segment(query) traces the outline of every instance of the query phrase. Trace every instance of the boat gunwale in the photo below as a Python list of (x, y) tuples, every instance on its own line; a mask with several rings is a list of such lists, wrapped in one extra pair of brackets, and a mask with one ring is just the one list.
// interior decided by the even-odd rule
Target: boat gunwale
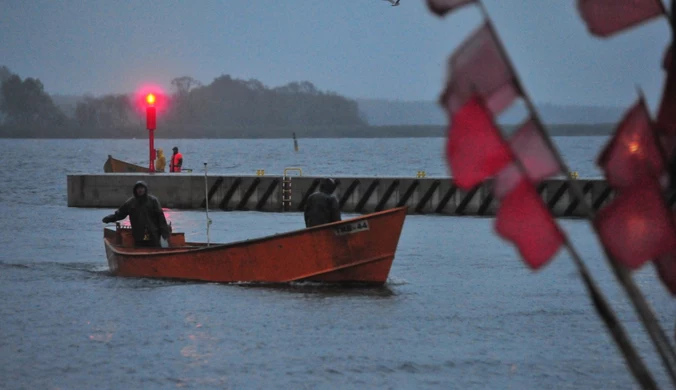
[[(104, 164), (104, 173), (116, 173), (114, 174), (123, 173), (145, 174), (149, 174), (149, 168), (138, 164), (132, 163), (112, 157), (112, 155), (108, 155), (108, 158)], [(113, 171), (113, 164), (118, 164), (122, 165), (131, 166), (135, 168), (141, 170), (136, 172), (117, 172)], [(105, 166), (110, 163), (111, 172), (105, 172)]]
[[(134, 257), (141, 256), (153, 257), (160, 256), (175, 255), (187, 253), (193, 253), (201, 251), (210, 251), (219, 250), (257, 243), (267, 241), (274, 238), (282, 238), (312, 231), (327, 229), (334, 226), (350, 223), (360, 220), (368, 219), (381, 216), (385, 214), (394, 214), (398, 212), (404, 211), (404, 216), (403, 220), (405, 220), (408, 206), (400, 206), (393, 208), (359, 216), (344, 220), (302, 229), (261, 237), (236, 241), (229, 243), (209, 244), (210, 246), (195, 248), (184, 249), (180, 247), (174, 248), (153, 248), (152, 252), (142, 251), (146, 248), (129, 248), (131, 251), (124, 251), (118, 249), (125, 249), (111, 243), (109, 239), (104, 236), (104, 241), (107, 247), (117, 255)], [(117, 230), (107, 227), (103, 227), (114, 232)], [(193, 244), (203, 244), (201, 243), (190, 243)]]

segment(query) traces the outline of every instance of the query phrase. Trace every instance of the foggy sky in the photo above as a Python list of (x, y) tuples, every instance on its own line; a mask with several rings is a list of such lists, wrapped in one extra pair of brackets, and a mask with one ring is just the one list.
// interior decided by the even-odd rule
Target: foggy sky
[[(86, 1), (0, 0), (0, 63), (21, 76), (41, 78), (49, 93), (72, 94), (95, 94), (130, 92), (147, 82), (168, 86), (173, 77), (189, 75), (207, 84), (223, 73), (239, 78), (255, 78), (272, 88), (292, 81), (309, 80), (322, 90), (331, 90), (352, 98), (381, 98), (405, 100), (437, 100), (446, 72), (446, 60), (452, 51), (481, 21), (479, 11), (472, 5), (443, 19), (429, 12), (423, 0), (401, 0), (401, 6), (393, 7), (383, 0), (191, 1)], [(659, 65), (670, 34), (666, 19), (661, 18), (605, 40), (595, 38), (588, 34), (575, 9), (574, 0), (485, 0), (485, 4), (530, 95), (539, 103), (627, 106), (636, 99), (636, 84), (644, 90), (653, 109), (660, 95), (664, 76)]]

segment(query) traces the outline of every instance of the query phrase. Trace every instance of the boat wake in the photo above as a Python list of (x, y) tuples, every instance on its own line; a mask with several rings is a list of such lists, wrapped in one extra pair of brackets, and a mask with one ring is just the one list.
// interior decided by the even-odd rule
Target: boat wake
[(388, 285), (379, 286), (375, 287), (371, 285), (360, 283), (338, 284), (340, 283), (329, 283), (310, 281), (298, 281), (300, 282), (282, 283), (231, 283), (241, 287), (258, 288), (263, 288), (283, 293), (300, 294), (308, 294), (326, 296), (357, 296), (388, 297), (397, 295)]
[(27, 269), (31, 268), (30, 266), (25, 264), (11, 263), (6, 263), (2, 261), (0, 261), (0, 267), (3, 268), (20, 268)]
[(393, 277), (389, 277), (387, 280), (387, 285), (394, 286), (406, 285), (410, 283), (406, 280), (402, 278)]

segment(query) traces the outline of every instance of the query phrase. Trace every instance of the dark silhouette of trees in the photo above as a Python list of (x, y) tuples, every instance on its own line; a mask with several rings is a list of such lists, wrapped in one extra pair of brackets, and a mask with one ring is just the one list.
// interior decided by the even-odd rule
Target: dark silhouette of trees
[[(357, 102), (334, 93), (321, 91), (308, 81), (294, 82), (270, 89), (257, 79), (242, 80), (223, 75), (216, 78), (206, 86), (188, 75), (171, 80), (172, 90), (167, 108), (157, 119), (164, 137), (240, 137), (250, 135), (258, 137), (270, 137), (287, 136), (289, 131), (306, 131), (316, 134), (326, 133), (335, 136), (349, 128), (363, 128), (368, 126), (358, 109)], [(144, 136), (144, 118), (141, 112), (135, 110), (132, 96), (110, 94), (99, 97), (83, 96), (69, 112), (75, 117), (69, 119), (54, 103), (39, 79), (27, 78), (23, 80), (3, 65), (0, 69), (0, 136), (51, 137), (133, 137)], [(70, 108), (74, 105), (71, 99)]]
[[(194, 129), (201, 126), (232, 127), (244, 128), (249, 127), (295, 127), (367, 125), (358, 112), (357, 103), (333, 93), (320, 92), (311, 82), (293, 82), (281, 87), (269, 89), (256, 79), (244, 80), (234, 79), (227, 74), (217, 78), (210, 84), (205, 86), (193, 78), (186, 76), (173, 79), (170, 109), (159, 120), (164, 126), (190, 126)], [(107, 95), (99, 98), (87, 97), (76, 106), (76, 121), (82, 127), (103, 129), (135, 126), (141, 118), (134, 112), (130, 98), (120, 95)]]
[(136, 115), (133, 110), (128, 96), (124, 95), (106, 95), (99, 98), (85, 97), (83, 101), (78, 103), (76, 107), (75, 114), (77, 123), (82, 127), (93, 129), (118, 128), (133, 126), (139, 122), (135, 119)]
[(12, 76), (14, 74), (5, 66), (0, 66), (0, 84), (4, 82)]
[(199, 81), (189, 76), (181, 76), (183, 77), (174, 78), (171, 82), (172, 87), (177, 91), (175, 92), (177, 96), (187, 96), (192, 89), (202, 85)]
[(192, 107), (192, 103), (190, 97), (190, 93), (194, 88), (202, 85), (199, 81), (189, 76), (184, 76), (175, 78), (170, 82), (174, 91), (173, 97), (174, 107), (170, 114), (170, 118), (181, 124), (189, 123), (193, 122), (195, 118), (195, 114)]
[(66, 117), (54, 104), (50, 96), (44, 91), (44, 87), (39, 79), (27, 78), (23, 81), (18, 75), (12, 75), (3, 81), (0, 90), (0, 95), (2, 99), (0, 103), (0, 110), (4, 115), (4, 122), (10, 124), (26, 126), (26, 125), (43, 126), (50, 125), (63, 126), (66, 122)]
[[(250, 125), (257, 126), (330, 126), (367, 125), (360, 115), (356, 101), (345, 98), (334, 93), (326, 93), (318, 90), (312, 83), (307, 81), (290, 83), (284, 86), (269, 89), (256, 79), (244, 80), (234, 79), (227, 75), (222, 75), (206, 86), (198, 86), (184, 94), (175, 102), (174, 109), (180, 113), (189, 112), (191, 117), (182, 117), (182, 122), (209, 125), (242, 126)], [(183, 105), (190, 105), (186, 109)]]
[[(5, 66), (0, 66), (0, 86), (8, 79), (12, 76), (12, 74), (10, 70)], [(2, 94), (0, 92), (0, 123), (1, 125), (4, 121), (5, 115), (3, 109), (2, 111), (3, 103), (4, 99)]]

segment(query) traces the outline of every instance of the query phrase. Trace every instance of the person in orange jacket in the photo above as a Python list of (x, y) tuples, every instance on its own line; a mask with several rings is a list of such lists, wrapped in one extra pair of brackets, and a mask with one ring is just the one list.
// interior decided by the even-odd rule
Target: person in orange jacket
[(170, 172), (181, 172), (181, 168), (183, 163), (183, 159), (182, 154), (178, 151), (178, 147), (175, 146), (173, 149), (173, 154), (171, 158), (170, 165)]

